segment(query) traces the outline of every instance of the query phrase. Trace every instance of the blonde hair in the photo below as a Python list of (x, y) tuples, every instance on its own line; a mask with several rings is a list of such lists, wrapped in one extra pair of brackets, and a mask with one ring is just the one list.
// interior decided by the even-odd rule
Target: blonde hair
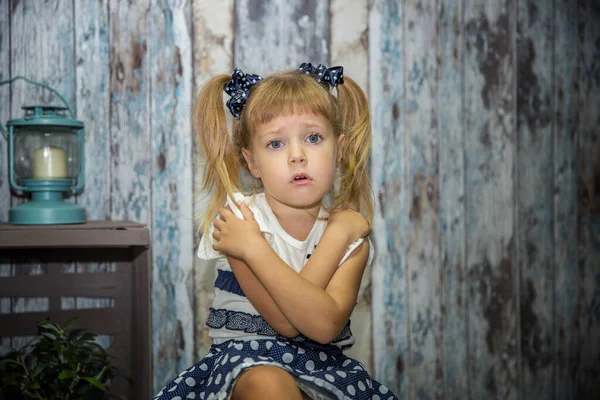
[(271, 74), (252, 87), (239, 121), (234, 120), (230, 137), (223, 98), (223, 90), (231, 75), (218, 75), (207, 82), (200, 92), (196, 101), (193, 114), (194, 131), (198, 134), (206, 158), (202, 190), (209, 190), (214, 193), (205, 213), (200, 217), (204, 221), (203, 230), (206, 235), (219, 209), (225, 202), (228, 195), (232, 198), (235, 191), (244, 192), (239, 178), (240, 168), (249, 169), (242, 154), (242, 149), (250, 147), (253, 132), (261, 125), (279, 116), (298, 114), (320, 114), (331, 122), (336, 137), (345, 133), (346, 140), (340, 165), (339, 190), (332, 194), (331, 210), (335, 208), (350, 208), (362, 213), (371, 223), (373, 214), (373, 204), (368, 168), (368, 161), (371, 144), (371, 126), (369, 110), (365, 94), (355, 81), (345, 76), (344, 83), (337, 85), (337, 97), (315, 80), (315, 76), (299, 71), (287, 71)]

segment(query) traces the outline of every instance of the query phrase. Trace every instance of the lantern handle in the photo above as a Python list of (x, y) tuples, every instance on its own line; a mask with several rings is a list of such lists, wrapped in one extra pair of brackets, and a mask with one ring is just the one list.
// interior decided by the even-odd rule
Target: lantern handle
[[(76, 119), (70, 105), (66, 100), (59, 92), (47, 85), (27, 78), (22, 76), (16, 76), (8, 80), (0, 81), (0, 86), (5, 84), (9, 84), (19, 79), (24, 80), (28, 83), (34, 85), (41, 87), (50, 91), (59, 97), (65, 105), (72, 119)], [(1, 122), (0, 127), (4, 136), (7, 141), (8, 139), (8, 134), (5, 128)]]

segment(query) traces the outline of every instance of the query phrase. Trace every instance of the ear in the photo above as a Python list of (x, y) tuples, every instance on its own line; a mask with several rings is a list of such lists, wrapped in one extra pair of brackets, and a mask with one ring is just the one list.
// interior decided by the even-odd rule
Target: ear
[(242, 148), (242, 153), (248, 165), (250, 173), (256, 178), (260, 178), (260, 173), (257, 167), (252, 154), (251, 151), (245, 148)]
[(337, 155), (337, 163), (341, 162), (342, 156), (345, 150), (345, 148), (347, 140), (346, 136), (344, 134), (340, 134), (337, 139), (338, 146), (337, 149), (338, 154)]

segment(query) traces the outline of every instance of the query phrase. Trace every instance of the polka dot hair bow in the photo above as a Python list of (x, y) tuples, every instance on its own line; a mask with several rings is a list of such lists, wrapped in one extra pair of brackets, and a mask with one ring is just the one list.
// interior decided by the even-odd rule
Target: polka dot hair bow
[(243, 109), (248, 98), (248, 94), (251, 87), (264, 78), (254, 74), (244, 74), (240, 68), (235, 68), (232, 74), (232, 78), (225, 86), (224, 90), (231, 98), (225, 103), (234, 117), (239, 120)]
[(302, 63), (299, 68), (299, 70), (309, 74), (315, 75), (315, 79), (320, 83), (330, 89), (334, 87), (339, 84), (344, 84), (343, 67), (339, 66), (328, 68), (324, 65), (320, 63), (316, 68), (310, 63)]

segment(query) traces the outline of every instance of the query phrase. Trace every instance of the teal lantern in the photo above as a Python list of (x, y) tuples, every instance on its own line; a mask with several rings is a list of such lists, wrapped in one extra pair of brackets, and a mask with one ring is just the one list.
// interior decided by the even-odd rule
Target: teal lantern
[(31, 201), (11, 208), (9, 212), (9, 223), (22, 225), (55, 224), (74, 224), (86, 222), (85, 210), (79, 206), (63, 200), (64, 193), (75, 193), (82, 190), (84, 183), (84, 124), (80, 121), (67, 117), (64, 113), (71, 108), (45, 105), (22, 106), (25, 113), (24, 118), (8, 120), (6, 130), (0, 125), (7, 136), (8, 145), (9, 182), (12, 190), (31, 193)]

